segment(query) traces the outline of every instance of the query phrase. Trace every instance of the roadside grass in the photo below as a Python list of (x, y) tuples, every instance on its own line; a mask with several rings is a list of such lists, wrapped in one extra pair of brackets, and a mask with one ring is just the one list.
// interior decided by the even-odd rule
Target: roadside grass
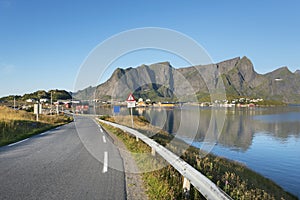
[(250, 169), (246, 166), (240, 163), (210, 154), (203, 157), (201, 155), (201, 151), (198, 149), (193, 147), (189, 147), (185, 153), (183, 153), (182, 158), (203, 174), (210, 179), (220, 188), (224, 191), (230, 196), (234, 199), (298, 199), (297, 197), (287, 192), (270, 179), (266, 178)]
[[(188, 145), (170, 135), (164, 131), (158, 131), (153, 127), (143, 118), (139, 117), (134, 117), (134, 125), (136, 129), (148, 136), (178, 155), (192, 166), (214, 182), (218, 186), (234, 199), (298, 199), (297, 197), (287, 192), (271, 180), (251, 170), (244, 165), (240, 163), (210, 154)], [(163, 165), (163, 168), (143, 174), (144, 179), (150, 199), (179, 199), (183, 198), (182, 187), (182, 177), (172, 166), (168, 164), (159, 156), (154, 157), (148, 156), (148, 160), (135, 153), (150, 153), (151, 149), (146, 144), (141, 141), (137, 142), (135, 138), (119, 129), (100, 123), (109, 132), (116, 134), (124, 143), (128, 149), (133, 155), (141, 171), (150, 170), (149, 166)], [(123, 125), (131, 126), (131, 121), (129, 116), (122, 119), (106, 117), (101, 118), (108, 121), (117, 122)], [(189, 199), (205, 199), (196, 188), (191, 187), (190, 195)], [(155, 134), (149, 131), (156, 130)]]
[(116, 135), (123, 142), (134, 158), (139, 169), (142, 173), (143, 180), (145, 184), (147, 194), (150, 199), (163, 199), (167, 200), (172, 199), (181, 199), (181, 192), (182, 182), (180, 174), (170, 165), (165, 162), (164, 159), (157, 155), (152, 157), (150, 147), (141, 141), (137, 142), (136, 138), (126, 133), (120, 129), (101, 123), (102, 127), (108, 132)]
[(53, 116), (41, 115), (39, 117), (39, 122), (35, 121), (37, 117), (32, 113), (27, 112), (19, 110), (14, 110), (4, 106), (0, 106), (0, 146), (2, 146), (22, 140), (31, 136), (48, 130), (53, 128), (67, 123), (73, 120), (69, 117), (62, 115), (58, 116), (54, 115)]

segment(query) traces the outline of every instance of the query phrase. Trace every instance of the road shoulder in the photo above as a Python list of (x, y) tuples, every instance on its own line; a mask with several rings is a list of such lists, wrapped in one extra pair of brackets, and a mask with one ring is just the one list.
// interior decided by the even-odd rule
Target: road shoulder
[(131, 154), (127, 149), (124, 143), (117, 137), (113, 134), (109, 133), (109, 131), (107, 131), (107, 132), (112, 139), (113, 139), (114, 143), (118, 148), (123, 161), (125, 172), (126, 189), (127, 197), (128, 200), (138, 200), (142, 199), (147, 200), (148, 198), (144, 187), (144, 183), (142, 179), (142, 175), (139, 173), (129, 173), (132, 172), (138, 172), (139, 170), (134, 159)]

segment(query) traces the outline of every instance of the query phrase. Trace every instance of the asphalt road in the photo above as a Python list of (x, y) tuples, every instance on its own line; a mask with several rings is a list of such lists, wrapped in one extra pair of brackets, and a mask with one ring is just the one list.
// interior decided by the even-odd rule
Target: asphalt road
[(126, 199), (125, 175), (123, 171), (123, 165), (122, 160), (118, 151), (107, 134), (92, 119), (83, 117), (77, 117), (75, 122), (57, 128), (39, 135), (32, 137), (25, 141), (0, 148), (0, 199), (86, 199)]

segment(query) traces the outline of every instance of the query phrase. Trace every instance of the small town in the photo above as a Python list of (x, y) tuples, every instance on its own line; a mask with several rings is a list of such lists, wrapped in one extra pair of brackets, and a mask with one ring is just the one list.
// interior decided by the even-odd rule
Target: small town
[[(213, 102), (170, 102), (164, 101), (160, 102), (154, 102), (149, 99), (138, 98), (136, 102), (136, 107), (171, 107), (169, 108), (175, 107), (179, 107), (185, 104), (187, 105), (191, 105), (203, 107), (225, 107), (229, 108), (234, 107), (250, 107), (263, 106), (264, 104), (264, 99), (260, 98), (246, 98), (242, 97), (240, 98), (236, 98), (230, 101), (231, 100), (217, 100)], [(92, 102), (97, 102), (97, 105), (120, 105), (127, 106), (126, 101), (101, 101), (97, 99), (92, 100)]]

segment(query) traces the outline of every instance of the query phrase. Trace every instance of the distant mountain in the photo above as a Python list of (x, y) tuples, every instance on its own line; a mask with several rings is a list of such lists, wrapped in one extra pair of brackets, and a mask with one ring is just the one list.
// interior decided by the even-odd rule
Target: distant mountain
[(152, 100), (172, 101), (176, 100), (185, 101), (209, 100), (209, 94), (217, 94), (220, 90), (220, 78), (224, 83), (227, 98), (240, 97), (256, 97), (271, 100), (282, 101), (288, 103), (300, 103), (300, 72), (291, 73), (286, 66), (266, 74), (258, 74), (254, 69), (252, 62), (246, 57), (242, 58), (238, 57), (215, 64), (194, 66), (176, 69), (171, 66), (169, 62), (165, 62), (149, 65), (143, 65), (136, 68), (131, 68), (123, 69), (119, 68), (115, 70), (110, 78), (106, 82), (95, 87), (89, 87), (74, 94), (74, 97), (80, 99), (98, 99), (103, 101), (112, 100), (119, 100), (124, 101), (130, 92), (134, 92), (135, 97), (144, 99), (149, 98)]
[(72, 99), (72, 95), (71, 93), (64, 90), (59, 90), (55, 89), (57, 90), (51, 90), (47, 91), (43, 90), (39, 90), (35, 92), (22, 95), (22, 96), (20, 95), (16, 96), (12, 95), (0, 98), (0, 100), (5, 101), (9, 101), (14, 99), (15, 97), (16, 99), (17, 100), (22, 100), (24, 101), (28, 99), (34, 99), (36, 100), (44, 98), (49, 99), (51, 99), (51, 92), (52, 94), (53, 101), (61, 100)]

